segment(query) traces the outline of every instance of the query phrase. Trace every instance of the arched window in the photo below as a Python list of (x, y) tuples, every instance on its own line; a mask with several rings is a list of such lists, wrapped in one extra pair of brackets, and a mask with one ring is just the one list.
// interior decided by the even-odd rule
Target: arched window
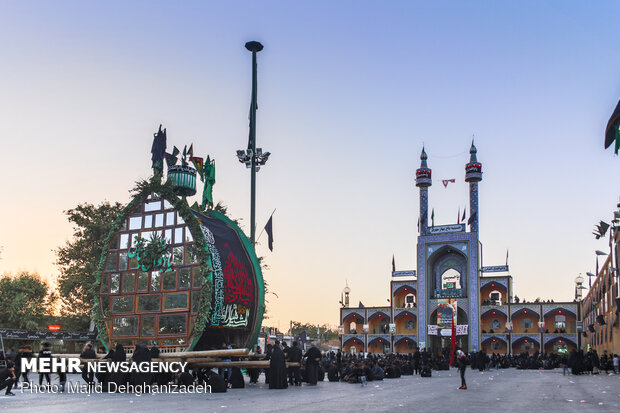
[(528, 329), (533, 328), (533, 322), (532, 320), (528, 318), (523, 318), (525, 319), (522, 319), (520, 324), (521, 326), (521, 328)]
[(566, 327), (566, 316), (564, 315), (556, 315), (554, 325), (555, 329), (565, 329)]
[(415, 307), (415, 298), (414, 294), (410, 293), (405, 296), (405, 308), (411, 308)]
[(498, 340), (491, 342), (491, 349), (494, 350), (501, 350), (502, 346), (500, 341)]
[(461, 287), (460, 278), (461, 274), (455, 268), (450, 268), (442, 273), (441, 278), (441, 289), (460, 289)]
[(389, 326), (387, 321), (382, 321), (380, 324), (379, 329), (380, 329), (379, 333), (388, 334), (389, 332)]
[(489, 300), (491, 305), (501, 305), (502, 303), (502, 293), (496, 289), (489, 294)]

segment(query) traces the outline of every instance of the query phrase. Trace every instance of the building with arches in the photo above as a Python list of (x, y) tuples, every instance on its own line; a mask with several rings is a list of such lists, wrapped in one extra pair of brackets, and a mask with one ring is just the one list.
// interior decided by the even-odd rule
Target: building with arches
[(393, 271), (390, 283), (390, 306), (352, 308), (344, 305), (340, 310), (341, 347), (346, 352), (387, 352), (410, 353), (420, 346), (436, 354), (450, 347), (452, 325), (445, 322), (445, 308), (452, 304), (452, 318), (455, 322), (457, 345), (467, 351), (484, 351), (504, 354), (541, 351), (554, 352), (576, 348), (581, 344), (577, 328), (580, 312), (578, 304), (574, 302), (553, 303), (549, 301), (530, 303), (519, 302), (513, 292), (513, 280), (507, 264), (502, 266), (484, 267), (482, 261), (482, 245), (479, 239), (478, 185), (482, 180), (482, 165), (477, 159), (477, 149), (472, 142), (469, 161), (465, 166), (465, 181), (469, 186), (469, 217), (466, 222), (464, 216), (457, 224), (447, 225), (429, 225), (429, 188), (432, 184), (432, 172), (428, 165), (428, 156), (422, 148), (420, 167), (416, 171), (416, 185), (419, 190), (419, 233), (417, 239), (417, 269), (413, 271)]

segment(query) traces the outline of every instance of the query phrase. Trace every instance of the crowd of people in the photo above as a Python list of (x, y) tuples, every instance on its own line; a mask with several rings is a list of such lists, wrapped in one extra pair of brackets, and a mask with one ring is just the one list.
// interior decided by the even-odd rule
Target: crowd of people
[[(414, 375), (431, 378), (433, 370), (449, 370), (451, 361), (459, 369), (462, 381), (460, 389), (467, 389), (465, 378), (466, 365), (480, 371), (511, 368), (522, 369), (548, 369), (563, 368), (563, 373), (582, 374), (597, 374), (602, 371), (619, 373), (619, 355), (605, 352), (600, 357), (594, 349), (587, 352), (574, 350), (569, 354), (524, 353), (511, 355), (494, 353), (490, 355), (483, 351), (466, 354), (457, 348), (452, 359), (448, 350), (435, 354), (416, 348), (413, 353), (404, 354), (390, 353), (382, 354), (364, 353), (352, 354), (339, 351), (321, 352), (316, 346), (312, 346), (304, 353), (295, 341), (291, 346), (277, 341), (273, 344), (267, 344), (264, 358), (269, 361), (269, 368), (248, 368), (245, 372), (249, 377), (249, 384), (257, 384), (262, 372), (270, 389), (284, 389), (289, 386), (316, 385), (318, 381), (341, 382), (360, 384), (365, 387), (368, 382)], [(163, 386), (172, 384), (182, 386), (209, 385), (212, 392), (225, 392), (230, 388), (244, 388), (246, 383), (242, 370), (237, 366), (215, 369), (189, 365), (185, 371), (177, 373), (93, 373), (83, 369), (82, 378), (87, 386), (99, 385), (105, 391), (113, 391), (122, 385), (145, 386)], [(27, 371), (20, 371), (21, 359), (35, 357), (31, 347), (25, 345), (16, 353), (6, 354), (6, 367), (0, 370), (0, 390), (6, 389), (6, 395), (15, 395), (10, 391), (22, 380), (21, 386), (32, 386)], [(96, 352), (90, 343), (84, 347), (80, 357), (87, 360), (97, 358), (97, 353), (105, 354), (105, 358), (117, 362), (127, 361), (127, 353), (120, 343), (106, 354), (104, 347), (99, 347)], [(150, 361), (159, 357), (159, 349), (154, 346), (150, 348), (138, 344), (131, 356), (131, 361), (137, 364)], [(49, 344), (44, 343), (37, 357), (52, 358)], [(43, 386), (44, 378), (49, 386), (51, 382), (49, 374), (39, 374), (39, 386)], [(61, 373), (58, 377), (62, 392), (67, 380), (66, 375)], [(221, 348), (231, 348), (225, 344)]]

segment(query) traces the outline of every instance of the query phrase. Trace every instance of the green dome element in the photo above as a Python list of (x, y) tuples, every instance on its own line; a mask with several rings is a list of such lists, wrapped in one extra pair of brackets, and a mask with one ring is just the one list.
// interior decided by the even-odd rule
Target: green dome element
[(196, 170), (190, 166), (180, 165), (173, 165), (168, 167), (167, 177), (167, 181), (171, 183), (174, 189), (179, 195), (186, 196), (192, 196), (196, 194)]

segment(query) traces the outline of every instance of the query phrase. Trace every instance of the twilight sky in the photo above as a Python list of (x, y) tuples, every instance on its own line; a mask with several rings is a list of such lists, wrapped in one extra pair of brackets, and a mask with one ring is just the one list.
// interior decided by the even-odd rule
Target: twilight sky
[[(602, 148), (604, 127), (620, 95), (620, 2), (535, 1), (415, 2), (411, 1), (213, 2), (116, 1), (98, 2), (0, 2), (0, 34), (3, 39), (0, 72), (0, 127), (4, 162), (0, 211), (0, 272), (37, 271), (51, 281), (57, 276), (54, 249), (71, 238), (72, 229), (62, 212), (82, 202), (127, 201), (135, 181), (149, 176), (152, 135), (161, 122), (168, 130), (168, 145), (194, 144), (195, 154), (215, 157), (218, 170), (214, 198), (227, 204), (231, 216), (249, 221), (249, 173), (237, 160), (234, 152), (247, 144), (252, 55), (242, 47), (247, 40), (260, 40), (266, 48), (259, 55), (258, 145), (273, 153), (267, 166), (258, 173), (258, 232), (274, 209), (275, 252), (268, 251), (264, 234), (257, 249), (271, 268), (263, 275), (277, 296), (269, 295), (269, 325), (285, 328), (291, 319), (337, 325), (340, 294), (348, 279), (353, 304), (387, 305), (392, 254), (399, 269), (414, 269), (419, 198), (413, 179), (424, 142), (434, 178), (429, 205), (435, 209), (436, 224), (452, 224), (469, 199), (463, 172), (473, 134), (485, 175), (480, 187), (480, 231), (485, 265), (503, 264), (507, 248), (517, 296), (572, 300), (576, 275), (594, 270), (595, 250), (608, 248), (605, 240), (596, 241), (590, 232), (598, 219), (610, 220), (620, 193), (614, 183), (620, 169), (620, 159)], [(456, 178), (445, 190), (440, 179)]]

